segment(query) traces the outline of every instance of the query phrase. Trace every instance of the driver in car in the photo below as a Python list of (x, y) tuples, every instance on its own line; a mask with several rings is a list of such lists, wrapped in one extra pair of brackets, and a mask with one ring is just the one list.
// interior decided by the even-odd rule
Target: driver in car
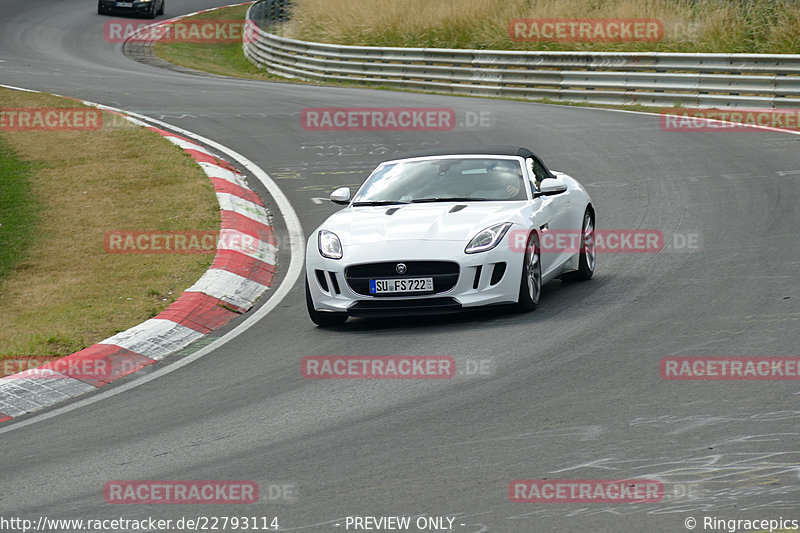
[(488, 170), (488, 173), (482, 177), (483, 179), (479, 189), (471, 195), (476, 198), (484, 198), (492, 200), (504, 200), (525, 199), (524, 192), (521, 188), (522, 184), (522, 177), (518, 169), (513, 162), (501, 162), (493, 164)]

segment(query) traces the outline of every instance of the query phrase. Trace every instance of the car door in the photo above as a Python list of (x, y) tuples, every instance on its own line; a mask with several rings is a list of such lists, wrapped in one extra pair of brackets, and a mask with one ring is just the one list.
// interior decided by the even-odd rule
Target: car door
[[(539, 196), (533, 200), (532, 225), (540, 230), (542, 253), (541, 257), (543, 277), (553, 270), (557, 269), (573, 255), (578, 244), (579, 232), (575, 232), (574, 223), (571, 215), (572, 209), (570, 196), (567, 191), (559, 194)], [(537, 157), (527, 159), (527, 165), (531, 178), (531, 187), (533, 192), (539, 193), (542, 181), (560, 179), (551, 173)]]

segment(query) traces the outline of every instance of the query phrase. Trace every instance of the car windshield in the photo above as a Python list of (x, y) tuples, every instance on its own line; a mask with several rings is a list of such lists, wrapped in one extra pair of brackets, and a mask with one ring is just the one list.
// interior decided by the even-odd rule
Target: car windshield
[(382, 164), (370, 175), (353, 200), (353, 205), (379, 205), (449, 201), (517, 201), (527, 199), (521, 165), (516, 159), (493, 158), (436, 158), (395, 162)]

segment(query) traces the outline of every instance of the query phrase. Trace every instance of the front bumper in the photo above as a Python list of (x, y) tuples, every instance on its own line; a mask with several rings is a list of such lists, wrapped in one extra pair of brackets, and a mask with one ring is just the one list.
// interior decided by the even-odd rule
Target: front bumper
[[(451, 313), (466, 308), (517, 302), (522, 271), (523, 255), (511, 250), (505, 240), (488, 252), (473, 254), (464, 254), (465, 243), (461, 241), (394, 241), (344, 247), (344, 258), (339, 260), (325, 259), (318, 253), (316, 231), (308, 241), (306, 270), (312, 302), (316, 311), (345, 312), (352, 316), (384, 316)], [(454, 285), (447, 290), (426, 294), (387, 296), (376, 296), (361, 294), (350, 285), (345, 274), (348, 267), (376, 263), (410, 263), (415, 261), (438, 262), (452, 262), (458, 265), (458, 275)], [(396, 274), (391, 277), (428, 277), (418, 271), (406, 276)]]
[(100, 4), (105, 11), (133, 14), (139, 14), (144, 15), (150, 13), (156, 3), (156, 0), (149, 2), (128, 2), (133, 4), (131, 7), (123, 7), (117, 6), (117, 0), (100, 0)]

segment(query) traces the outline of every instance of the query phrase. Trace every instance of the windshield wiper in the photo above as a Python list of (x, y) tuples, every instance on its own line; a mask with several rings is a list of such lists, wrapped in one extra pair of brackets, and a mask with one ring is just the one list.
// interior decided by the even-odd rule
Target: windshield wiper
[(462, 197), (435, 197), (433, 198), (427, 198), (415, 199), (410, 202), (413, 203), (439, 202), (459, 201), (487, 201), (489, 200), (484, 198)]
[(352, 206), (380, 206), (402, 204), (407, 204), (410, 202), (398, 201), (384, 200), (382, 201), (369, 201), (353, 202)]

